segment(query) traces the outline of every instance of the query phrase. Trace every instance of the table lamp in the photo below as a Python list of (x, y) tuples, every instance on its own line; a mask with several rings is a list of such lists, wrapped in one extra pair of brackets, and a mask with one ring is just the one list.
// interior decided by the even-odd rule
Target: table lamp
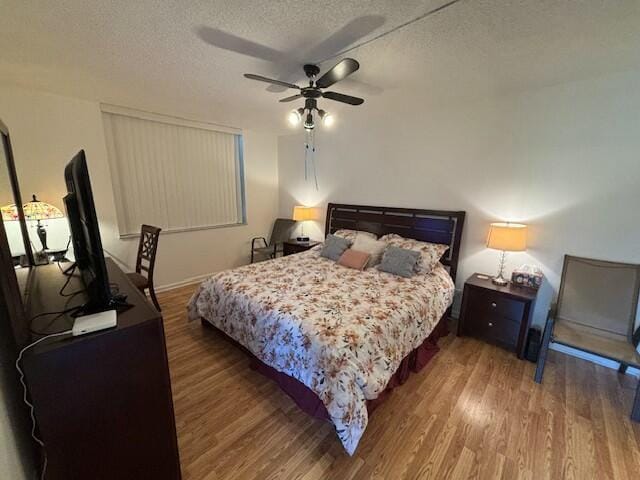
[(304, 235), (304, 222), (309, 220), (313, 220), (314, 217), (312, 208), (303, 206), (295, 206), (293, 212), (293, 220), (301, 223), (301, 234), (295, 239), (299, 242), (309, 242), (309, 237)]
[(64, 217), (62, 211), (58, 208), (48, 203), (37, 200), (36, 195), (34, 194), (31, 201), (23, 205), (24, 216), (26, 220), (36, 220), (37, 222), (36, 228), (38, 236), (41, 242), (43, 251), (48, 249), (47, 242), (47, 236), (45, 228), (41, 223), (41, 220), (60, 218)]
[(522, 224), (505, 222), (504, 223), (491, 223), (489, 233), (487, 240), (487, 247), (502, 251), (500, 259), (498, 275), (492, 278), (492, 282), (497, 285), (503, 286), (509, 283), (503, 275), (505, 264), (506, 251), (526, 251), (526, 246), (527, 226)]
[(19, 218), (18, 211), (15, 204), (9, 204), (2, 207), (0, 207), (0, 211), (1, 215), (3, 221), (17, 221)]

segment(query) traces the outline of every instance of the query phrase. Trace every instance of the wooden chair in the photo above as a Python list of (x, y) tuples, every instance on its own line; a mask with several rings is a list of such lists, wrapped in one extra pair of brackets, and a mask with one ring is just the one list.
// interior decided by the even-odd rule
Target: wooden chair
[[(153, 279), (156, 255), (161, 228), (142, 224), (136, 264), (135, 273), (128, 273), (127, 275), (134, 285), (144, 294), (146, 289), (148, 289), (152, 301), (157, 310), (161, 312), (161, 309), (155, 293)], [(144, 271), (146, 275), (141, 274)]]
[[(251, 263), (253, 263), (255, 258), (256, 253), (268, 256), (268, 258), (275, 258), (278, 253), (282, 252), (283, 246), (283, 242), (291, 238), (292, 233), (296, 223), (293, 219), (278, 218), (274, 223), (269, 242), (263, 237), (256, 237), (252, 239), (251, 246)], [(256, 246), (256, 241), (260, 240), (263, 242), (264, 246)]]
[[(635, 328), (640, 288), (640, 265), (604, 261), (565, 255), (564, 264), (556, 309), (548, 317), (543, 336), (543, 341), (535, 374), (535, 381), (541, 384), (549, 345), (553, 342), (619, 362), (619, 372), (624, 373), (629, 365), (640, 369), (640, 356), (636, 350), (640, 339), (640, 328)], [(635, 421), (640, 421), (640, 382), (639, 382), (630, 418)]]

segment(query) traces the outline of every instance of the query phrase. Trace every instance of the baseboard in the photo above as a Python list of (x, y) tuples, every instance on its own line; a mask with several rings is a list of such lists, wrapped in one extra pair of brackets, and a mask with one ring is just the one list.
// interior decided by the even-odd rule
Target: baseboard
[[(555, 343), (549, 345), (550, 349), (578, 358), (609, 368), (616, 370), (618, 369), (620, 364), (618, 362), (608, 359), (563, 345)], [(629, 366), (626, 373), (640, 378), (640, 370)]]
[(189, 285), (201, 282), (217, 272), (211, 272), (209, 273), (203, 274), (185, 279), (180, 281), (155, 287), (156, 294), (158, 293)]

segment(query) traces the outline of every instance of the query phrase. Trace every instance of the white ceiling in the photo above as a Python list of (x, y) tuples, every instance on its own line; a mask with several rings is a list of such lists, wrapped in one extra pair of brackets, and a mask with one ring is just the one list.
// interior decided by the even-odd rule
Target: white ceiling
[[(302, 81), (301, 65), (306, 61), (318, 61), (340, 51), (362, 33), (356, 44), (443, 4), (446, 0), (358, 1), (260, 0), (193, 1), (117, 0), (99, 2), (83, 0), (4, 0), (0, 9), (0, 81), (77, 97), (245, 127), (284, 131), (284, 113), (297, 104), (279, 104), (276, 100), (296, 92), (275, 93), (264, 90), (267, 85), (242, 78), (244, 71), (277, 77), (283, 72), (300, 72), (284, 76), (288, 81)], [(463, 0), (445, 10), (349, 53), (362, 64), (352, 80), (331, 89), (367, 98), (363, 107), (344, 107), (324, 99), (322, 106), (345, 116), (354, 108), (365, 111), (403, 96), (420, 105), (467, 99), (509, 91), (533, 88), (610, 72), (640, 68), (640, 0)], [(247, 41), (243, 46), (231, 38), (231, 43), (246, 50), (248, 45), (269, 61), (207, 45), (199, 33), (209, 28), (219, 37), (225, 33)], [(333, 59), (322, 64), (323, 71), (338, 60)]]

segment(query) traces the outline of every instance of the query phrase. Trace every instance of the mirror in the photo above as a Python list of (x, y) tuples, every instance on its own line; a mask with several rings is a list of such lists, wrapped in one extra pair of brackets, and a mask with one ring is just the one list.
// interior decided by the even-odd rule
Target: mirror
[(2, 145), (0, 149), (0, 206), (3, 224), (7, 237), (12, 258), (16, 270), (29, 268), (34, 264), (34, 260), (22, 206), (22, 201), (17, 180), (9, 132), (6, 126), (0, 120), (0, 133)]

